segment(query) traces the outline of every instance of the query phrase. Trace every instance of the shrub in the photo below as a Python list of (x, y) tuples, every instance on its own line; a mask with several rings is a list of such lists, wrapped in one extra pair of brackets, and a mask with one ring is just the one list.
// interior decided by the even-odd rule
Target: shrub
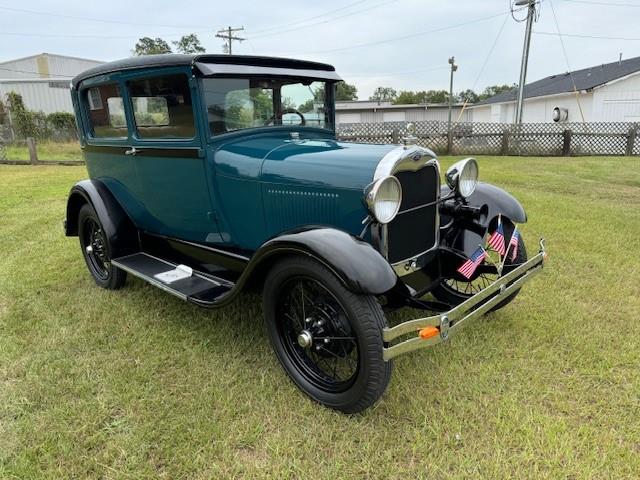
[(46, 118), (47, 122), (50, 127), (55, 130), (71, 130), (76, 128), (75, 120), (75, 116), (73, 114), (66, 112), (55, 112), (50, 114)]

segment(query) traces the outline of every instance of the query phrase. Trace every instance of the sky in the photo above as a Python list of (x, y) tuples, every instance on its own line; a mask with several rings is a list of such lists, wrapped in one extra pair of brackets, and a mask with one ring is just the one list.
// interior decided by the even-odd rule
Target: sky
[[(389, 86), (399, 90), (448, 89), (449, 79), (448, 58), (453, 55), (459, 67), (455, 75), (454, 92), (471, 88), (479, 92), (489, 85), (518, 83), (525, 25), (512, 18), (509, 0), (326, 0), (322, 2), (305, 0), (271, 0), (267, 2), (236, 0), (230, 2), (186, 0), (179, 1), (115, 0), (96, 2), (85, 0), (11, 2), (0, 0), (0, 62), (44, 52), (108, 61), (129, 56), (137, 39), (146, 36), (175, 40), (185, 34), (196, 33), (209, 53), (222, 53), (223, 40), (215, 37), (215, 31), (229, 26), (246, 28), (238, 34), (247, 38), (243, 43), (234, 42), (233, 53), (292, 57), (332, 63), (344, 80), (357, 86), (359, 99), (366, 100), (377, 86)], [(527, 82), (550, 75), (618, 60), (620, 53), (626, 58), (640, 56), (640, 0), (542, 0), (539, 6), (539, 19), (534, 25)], [(525, 11), (516, 11), (516, 18), (524, 17)], [(579, 35), (616, 38), (586, 38)], [(563, 36), (564, 50), (558, 32), (568, 36)]]

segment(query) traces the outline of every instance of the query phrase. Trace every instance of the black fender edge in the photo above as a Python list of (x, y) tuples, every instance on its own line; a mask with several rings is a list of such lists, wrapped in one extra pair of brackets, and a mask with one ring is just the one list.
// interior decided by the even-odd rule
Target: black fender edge
[(269, 268), (278, 260), (290, 255), (307, 255), (318, 261), (332, 271), (351, 292), (362, 294), (380, 295), (388, 292), (396, 285), (398, 278), (387, 260), (369, 244), (341, 230), (327, 227), (311, 227), (282, 234), (265, 242), (255, 253), (238, 281), (238, 290), (242, 290), (244, 286), (258, 279), (264, 279)]
[(91, 204), (101, 223), (108, 241), (110, 258), (114, 258), (132, 253), (138, 250), (138, 238), (137, 231), (132, 221), (104, 183), (95, 179), (86, 179), (75, 184), (69, 194), (66, 210), (66, 218), (64, 225), (66, 236), (78, 236), (78, 215), (80, 210), (85, 203)]

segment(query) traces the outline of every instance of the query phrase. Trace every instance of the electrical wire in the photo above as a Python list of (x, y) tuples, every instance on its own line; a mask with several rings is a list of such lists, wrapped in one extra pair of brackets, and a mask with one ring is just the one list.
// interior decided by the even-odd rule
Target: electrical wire
[(542, 35), (555, 36), (577, 38), (590, 39), (607, 40), (630, 41), (640, 41), (640, 37), (625, 37), (607, 36), (603, 36), (580, 34), (572, 34), (552, 32), (540, 31), (534, 31), (533, 33), (538, 35)]
[(146, 23), (132, 22), (117, 20), (112, 20), (99, 18), (70, 15), (48, 12), (16, 8), (12, 7), (0, 6), (0, 10), (10, 11), (14, 12), (62, 18), (105, 23), (114, 24), (157, 27), (180, 28), (190, 29), (193, 28), (211, 28), (203, 25), (174, 25), (164, 24)]
[[(137, 39), (141, 38), (141, 34), (135, 35), (104, 35), (82, 34), (51, 34), (31, 32), (8, 32), (0, 31), (0, 36), (36, 37), (41, 38), (87, 38), (110, 39)], [(178, 38), (186, 34), (184, 33), (172, 33), (170, 34), (162, 34), (162, 37), (169, 38)], [(201, 34), (210, 32), (210, 30), (202, 31), (191, 32), (189, 33)]]
[(611, 7), (623, 7), (640, 8), (640, 4), (621, 3), (613, 2), (588, 1), (585, 0), (562, 0), (566, 2), (578, 3), (586, 5), (602, 6)]
[(500, 37), (506, 25), (509, 15), (505, 15), (504, 21), (503, 22), (486, 57), (476, 78), (473, 84), (471, 89), (474, 90), (482, 75), (487, 65), (490, 58), (494, 51)]
[(443, 31), (454, 29), (495, 18), (505, 15), (505, 11), (500, 13), (475, 19), (469, 21), (429, 30), (426, 30), (410, 34), (385, 39), (372, 42), (369, 42), (342, 47), (311, 52), (306, 52), (306, 54), (316, 54), (329, 53), (354, 49), (388, 43), (429, 34), (436, 33)]
[(258, 29), (255, 32), (258, 34), (269, 31), (277, 30), (284, 27), (289, 27), (296, 24), (303, 23), (310, 21), (329, 15), (338, 11), (344, 10), (359, 4), (369, 1), (370, 0), (358, 0), (342, 7), (327, 11), (327, 12), (303, 19), (299, 20), (276, 25), (269, 27)]
[(553, 0), (549, 0), (549, 5), (550, 5), (556, 27), (556, 28), (563, 52), (565, 60), (572, 83), (576, 97), (576, 99), (583, 123), (585, 123), (585, 119), (584, 114), (582, 109), (576, 84), (570, 64), (568, 55), (565, 46), (564, 41), (561, 34), (559, 24), (553, 3)]
[(351, 12), (335, 17), (323, 20), (313, 23), (282, 30), (279, 30), (274, 32), (255, 35), (254, 34), (253, 39), (280, 35), (295, 31), (312, 27), (319, 25), (328, 23), (337, 20), (359, 14), (388, 4), (397, 2), (399, 0), (388, 0), (381, 3), (376, 4), (369, 7)]

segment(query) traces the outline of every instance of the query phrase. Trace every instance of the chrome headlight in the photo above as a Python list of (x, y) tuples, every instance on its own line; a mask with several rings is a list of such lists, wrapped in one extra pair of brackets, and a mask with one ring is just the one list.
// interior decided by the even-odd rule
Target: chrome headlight
[(373, 183), (366, 191), (366, 202), (371, 213), (378, 222), (382, 224), (386, 224), (392, 221), (395, 217), (399, 210), (402, 198), (402, 191), (400, 183), (396, 177), (392, 176), (388, 176)]
[(447, 171), (445, 175), (446, 182), (451, 189), (456, 191), (460, 195), (465, 198), (469, 197), (474, 192), (478, 182), (479, 171), (477, 161), (473, 158), (467, 158), (452, 165)]

